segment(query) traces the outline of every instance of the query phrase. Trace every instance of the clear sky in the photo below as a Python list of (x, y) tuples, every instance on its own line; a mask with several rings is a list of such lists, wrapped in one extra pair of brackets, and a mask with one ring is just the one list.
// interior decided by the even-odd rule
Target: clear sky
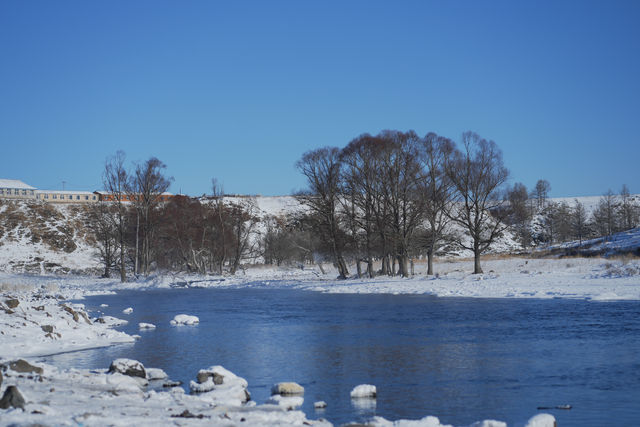
[(632, 192), (640, 193), (640, 1), (382, 1), (29, 1), (7, 0), (0, 2), (0, 178), (20, 179), (41, 189), (70, 189), (93, 190), (100, 188), (105, 159), (120, 149), (126, 152), (128, 165), (155, 156), (164, 162), (174, 181), (170, 191), (196, 195), (211, 192), (210, 179), (217, 176), (228, 193), (278, 195), (302, 188), (305, 182), (293, 166), (305, 151), (329, 145), (342, 147), (362, 132), (376, 133), (383, 129), (414, 130), (421, 134), (433, 131), (458, 141), (463, 131), (472, 130), (500, 145), (513, 182), (519, 181), (531, 188), (540, 177), (551, 181), (551, 196), (599, 195), (610, 188), (617, 192), (625, 182)]

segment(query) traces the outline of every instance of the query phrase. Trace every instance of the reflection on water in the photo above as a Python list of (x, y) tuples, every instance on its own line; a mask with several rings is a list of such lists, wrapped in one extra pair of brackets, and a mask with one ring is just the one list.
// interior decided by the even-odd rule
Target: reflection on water
[[(201, 289), (124, 292), (117, 295), (92, 297), (83, 301), (89, 308), (131, 321), (120, 329), (142, 337), (137, 343), (47, 357), (47, 361), (65, 367), (106, 368), (114, 358), (125, 357), (141, 360), (146, 366), (162, 368), (174, 379), (188, 383), (200, 369), (218, 364), (247, 379), (252, 396), (259, 404), (268, 400), (272, 383), (294, 380), (305, 387), (304, 411), (311, 417), (324, 417), (337, 424), (366, 419), (376, 414), (391, 419), (438, 416), (442, 422), (463, 425), (489, 418), (515, 423), (534, 415), (538, 406), (574, 405), (572, 411), (552, 411), (561, 425), (606, 425), (614, 418), (617, 425), (633, 425), (640, 415), (640, 302), (601, 303), (558, 300), (501, 300), (441, 299), (425, 296), (362, 295), (337, 295), (298, 291), (255, 288), (214, 290)], [(358, 384), (376, 384), (378, 399), (350, 399), (349, 392)], [(181, 312), (201, 318), (198, 326), (171, 327), (168, 321)], [(157, 329), (138, 331), (138, 321), (156, 324)], [(322, 412), (314, 410), (313, 403), (323, 399), (329, 406)], [(121, 313), (129, 305), (135, 309), (129, 316)]]

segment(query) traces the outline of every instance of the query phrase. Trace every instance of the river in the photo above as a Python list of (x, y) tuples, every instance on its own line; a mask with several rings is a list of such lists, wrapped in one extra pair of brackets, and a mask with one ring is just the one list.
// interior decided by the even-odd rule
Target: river
[[(311, 418), (325, 418), (338, 425), (350, 421), (363, 421), (376, 414), (389, 419), (415, 419), (434, 414), (443, 422), (463, 426), (482, 419), (496, 419), (512, 423), (523, 422), (540, 411), (536, 408), (570, 404), (572, 410), (545, 409), (556, 417), (560, 426), (638, 425), (640, 415), (640, 302), (592, 302), (580, 300), (536, 300), (439, 298), (423, 295), (350, 295), (257, 287), (233, 289), (173, 289), (119, 292), (115, 295), (89, 297), (81, 302), (97, 316), (99, 311), (130, 321), (119, 330), (142, 336), (136, 343), (51, 356), (41, 360), (61, 367), (106, 368), (114, 358), (125, 357), (139, 360), (149, 367), (163, 368), (171, 378), (188, 384), (200, 369), (219, 364), (248, 380), (253, 400), (260, 404), (268, 399), (272, 383), (294, 380), (305, 387), (303, 411)], [(348, 394), (356, 384), (376, 384), (379, 393), (376, 401), (352, 401)], [(200, 325), (175, 327), (168, 324), (174, 315), (182, 313), (199, 316)], [(156, 323), (156, 330), (138, 331), (138, 322)], [(317, 412), (312, 404), (321, 399), (328, 403), (326, 410)], [(128, 316), (121, 311), (133, 306), (134, 312)]]

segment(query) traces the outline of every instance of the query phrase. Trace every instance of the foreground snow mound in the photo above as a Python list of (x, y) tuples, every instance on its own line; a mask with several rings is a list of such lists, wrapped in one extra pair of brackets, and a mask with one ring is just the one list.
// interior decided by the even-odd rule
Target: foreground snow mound
[(375, 398), (377, 395), (377, 391), (376, 386), (367, 384), (357, 385), (350, 393), (351, 398)]
[(134, 339), (125, 333), (111, 330), (115, 320), (91, 321), (82, 304), (61, 303), (58, 298), (46, 293), (41, 293), (39, 289), (34, 289), (13, 294), (0, 292), (0, 323), (2, 331), (0, 350), (0, 359), (35, 356), (107, 346), (116, 343), (134, 342)]
[(555, 417), (549, 414), (544, 413), (540, 414), (534, 416), (528, 420), (524, 427), (556, 427), (556, 421)]
[[(407, 420), (389, 421), (381, 417), (374, 417), (368, 425), (376, 427), (453, 427), (452, 425), (446, 424), (441, 424), (439, 418), (432, 416), (428, 416), (419, 420)], [(485, 420), (483, 421), (475, 422), (467, 427), (507, 427), (507, 423), (493, 420)]]
[(199, 318), (196, 316), (188, 315), (184, 314), (181, 314), (174, 316), (174, 318), (169, 322), (173, 325), (194, 325), (199, 323)]
[(200, 370), (197, 375), (197, 381), (190, 381), (190, 389), (192, 393), (198, 393), (201, 398), (209, 399), (222, 402), (227, 405), (236, 406), (240, 406), (251, 400), (250, 394), (247, 389), (248, 385), (247, 381), (221, 366), (217, 365), (206, 369)]
[(24, 397), (24, 411), (14, 409), (0, 410), (0, 425), (52, 425), (129, 426), (197, 425), (218, 427), (235, 425), (262, 426), (298, 426), (309, 425), (321, 427), (331, 427), (329, 422), (308, 420), (303, 412), (286, 410), (272, 405), (259, 406), (239, 403), (225, 395), (229, 392), (225, 387), (235, 384), (245, 384), (242, 379), (221, 368), (203, 370), (211, 373), (226, 374), (221, 385), (222, 392), (212, 392), (194, 395), (188, 395), (179, 387), (166, 391), (145, 390), (140, 388), (136, 378), (116, 373), (108, 375), (104, 372), (84, 370), (61, 370), (50, 365), (39, 364), (43, 370), (42, 375), (31, 377), (9, 369), (5, 371), (5, 382), (15, 385)]
[(287, 396), (277, 394), (272, 396), (268, 399), (266, 403), (276, 405), (286, 410), (291, 410), (296, 409), (302, 406), (304, 402), (304, 398), (301, 396), (295, 396), (291, 395)]

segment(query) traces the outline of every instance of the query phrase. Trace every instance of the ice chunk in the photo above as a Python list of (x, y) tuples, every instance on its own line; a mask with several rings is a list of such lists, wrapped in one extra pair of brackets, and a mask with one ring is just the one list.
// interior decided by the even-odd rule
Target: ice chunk
[(149, 323), (139, 323), (139, 329), (154, 329), (157, 327), (153, 324)]
[(199, 318), (196, 316), (188, 315), (184, 314), (181, 314), (174, 316), (174, 318), (169, 322), (173, 325), (194, 325), (199, 323)]
[(377, 394), (376, 386), (367, 384), (357, 385), (350, 393), (351, 398), (375, 398)]
[(124, 315), (125, 314), (131, 314), (133, 312), (133, 308), (131, 307), (129, 307), (123, 310)]

